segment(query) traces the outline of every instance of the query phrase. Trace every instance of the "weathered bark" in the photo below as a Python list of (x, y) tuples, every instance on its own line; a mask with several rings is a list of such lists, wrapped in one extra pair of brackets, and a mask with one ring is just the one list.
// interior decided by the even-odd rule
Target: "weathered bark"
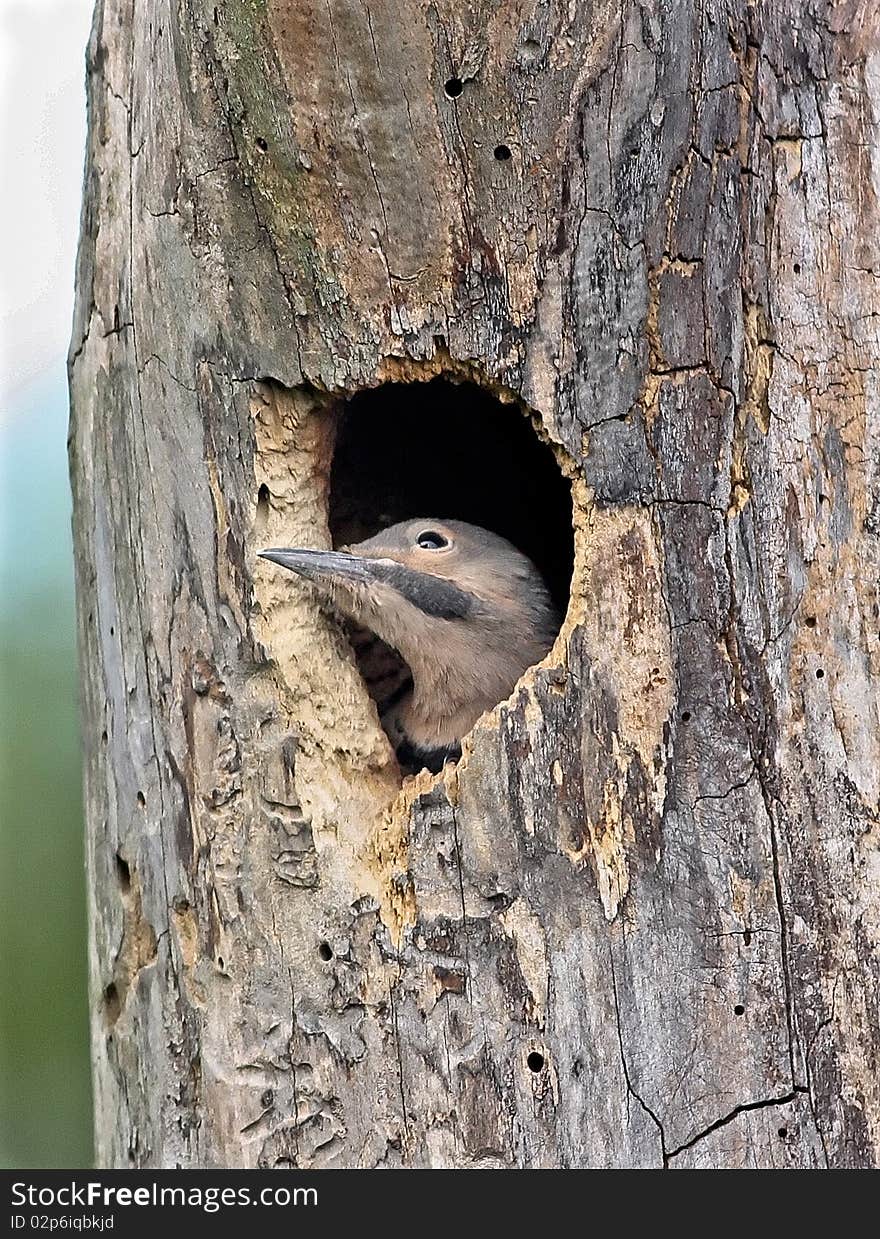
[[(71, 373), (73, 470), (84, 703), (98, 1156), (102, 1165), (495, 1166), (868, 1166), (880, 1147), (878, 984), (878, 680), (880, 260), (880, 37), (874, 4), (672, 0), (462, 4), (451, 0), (103, 1), (89, 48), (90, 136)], [(457, 770), (400, 783), (346, 640), (307, 592), (254, 558), (260, 545), (327, 539), (327, 480), (336, 399), (389, 378), (418, 381), (437, 373), (468, 376), (535, 409), (573, 482), (577, 561), (566, 624), (552, 653), (474, 733)]]

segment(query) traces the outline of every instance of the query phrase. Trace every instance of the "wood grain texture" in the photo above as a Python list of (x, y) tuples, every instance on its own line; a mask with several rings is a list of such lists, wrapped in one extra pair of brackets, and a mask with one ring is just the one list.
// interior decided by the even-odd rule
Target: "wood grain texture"
[[(97, 1149), (102, 1166), (871, 1166), (879, 1162), (878, 985), (880, 417), (880, 31), (875, 3), (767, 1), (283, 0), (99, 0), (88, 56), (90, 127), (71, 369), (73, 474), (85, 741)], [(401, 786), (346, 640), (308, 594), (254, 554), (272, 541), (327, 543), (327, 490), (336, 398), (389, 378), (418, 381), (438, 372), (473, 377), (534, 409), (574, 483), (576, 563), (569, 614), (553, 652), (472, 735), (458, 769)]]

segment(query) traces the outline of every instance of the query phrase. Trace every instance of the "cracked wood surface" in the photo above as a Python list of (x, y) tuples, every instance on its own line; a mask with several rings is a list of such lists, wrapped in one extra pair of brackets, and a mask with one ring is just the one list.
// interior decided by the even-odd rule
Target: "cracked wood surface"
[[(880, 413), (880, 31), (872, 2), (455, 2), (451, 0), (155, 0), (99, 0), (88, 56), (90, 128), (71, 366), (73, 474), (86, 767), (97, 1154), (103, 1166), (870, 1166), (880, 1146), (878, 983)], [(533, 407), (575, 481), (576, 567), (568, 618), (553, 652), (474, 733), (457, 771), (400, 785), (389, 750), (341, 632), (254, 551), (276, 540), (325, 542), (333, 392), (472, 369)]]

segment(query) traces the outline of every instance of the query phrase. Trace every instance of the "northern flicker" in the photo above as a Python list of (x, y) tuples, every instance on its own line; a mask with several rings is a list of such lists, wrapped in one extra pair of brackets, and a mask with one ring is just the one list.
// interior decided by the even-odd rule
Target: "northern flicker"
[(482, 528), (455, 520), (425, 518), (403, 521), (358, 544), (332, 551), (291, 548), (266, 549), (261, 556), (303, 577), (347, 619), (371, 631), (404, 660), (411, 675), (384, 706), (382, 721), (403, 768), (437, 770), (460, 755), (460, 741), (480, 716), (506, 697), (527, 667), (541, 660), (552, 645), (560, 624), (544, 582), (532, 562), (505, 539)]

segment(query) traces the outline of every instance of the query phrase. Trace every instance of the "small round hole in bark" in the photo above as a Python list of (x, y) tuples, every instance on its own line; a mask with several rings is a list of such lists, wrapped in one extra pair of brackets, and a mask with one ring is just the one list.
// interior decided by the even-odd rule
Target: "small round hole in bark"
[(740, 1016), (744, 1015), (745, 1011), (744, 1005), (740, 1004), (736, 1004), (733, 1009), (736, 1016)]
[(785, 1127), (780, 1127), (778, 1130), (778, 1135), (780, 1139), (786, 1139), (788, 1135), (788, 1129)]
[(506, 161), (512, 158), (512, 154), (511, 149), (504, 143), (496, 145), (494, 149), (494, 158), (498, 161)]
[(537, 1073), (543, 1069), (545, 1062), (544, 1056), (540, 1052), (532, 1051), (527, 1055), (527, 1065), (532, 1072)]
[(812, 616), (805, 617), (805, 623), (806, 627), (811, 628), (815, 628), (817, 623), (816, 617)]
[(121, 1012), (121, 1002), (118, 990), (116, 984), (111, 981), (105, 988), (103, 992), (102, 1001), (103, 1012), (107, 1021), (111, 1026), (115, 1024)]
[(267, 485), (263, 483), (258, 487), (254, 527), (257, 538), (262, 540), (271, 516), (271, 494)]
[(139, 807), (144, 808), (146, 803), (145, 796), (143, 792), (139, 790), (137, 793), (136, 799)]
[(258, 150), (262, 153), (267, 153), (269, 146), (267, 140), (259, 135), (255, 140), (255, 144)]
[(444, 91), (449, 98), (457, 98), (462, 94), (464, 87), (464, 83), (460, 78), (453, 76), (447, 80), (444, 86)]
[(319, 955), (322, 960), (326, 962), (330, 961), (333, 957), (333, 952), (328, 942), (325, 941), (320, 943), (318, 950)]
[(797, 262), (793, 264), (793, 270), (795, 274), (801, 274), (801, 264)]
[(115, 855), (117, 879), (120, 887), (123, 892), (128, 892), (131, 884), (130, 869), (128, 864), (119, 852)]
[(815, 673), (817, 679), (822, 679), (825, 675), (824, 669), (818, 668)]
[(692, 716), (691, 712), (688, 710), (682, 711), (681, 720), (686, 723), (690, 721)]

